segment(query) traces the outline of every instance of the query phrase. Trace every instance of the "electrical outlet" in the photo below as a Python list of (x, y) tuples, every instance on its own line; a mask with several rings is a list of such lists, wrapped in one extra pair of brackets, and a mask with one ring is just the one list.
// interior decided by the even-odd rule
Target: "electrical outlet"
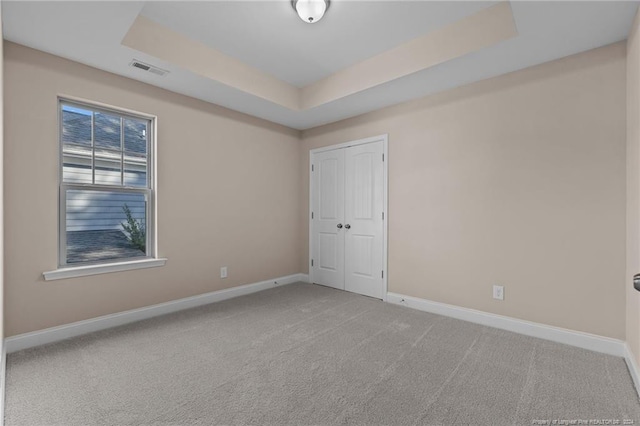
[(220, 278), (227, 278), (228, 275), (227, 271), (227, 267), (225, 266), (226, 267), (221, 267), (220, 272)]
[(504, 300), (504, 286), (494, 285), (493, 288), (493, 298), (497, 300)]

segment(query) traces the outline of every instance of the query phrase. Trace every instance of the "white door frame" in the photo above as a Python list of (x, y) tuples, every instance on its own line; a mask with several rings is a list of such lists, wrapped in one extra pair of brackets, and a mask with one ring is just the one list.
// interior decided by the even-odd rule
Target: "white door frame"
[(314, 154), (326, 151), (377, 142), (383, 142), (383, 153), (384, 157), (383, 172), (383, 211), (384, 215), (383, 230), (383, 268), (384, 268), (382, 301), (387, 301), (388, 285), (388, 163), (388, 134), (376, 136), (338, 144), (314, 149), (310, 150), (309, 157), (309, 208), (308, 212), (309, 222), (309, 257), (308, 261), (310, 282), (314, 283), (313, 270), (310, 260), (314, 258), (314, 251), (313, 230), (311, 214), (313, 207), (313, 201), (314, 197), (313, 188), (313, 170), (312, 170)]

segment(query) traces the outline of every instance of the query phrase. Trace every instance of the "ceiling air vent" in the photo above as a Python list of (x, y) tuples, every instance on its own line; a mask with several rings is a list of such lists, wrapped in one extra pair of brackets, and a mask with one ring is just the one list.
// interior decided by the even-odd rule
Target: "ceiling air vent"
[(155, 74), (159, 76), (163, 76), (170, 72), (168, 71), (134, 59), (130, 64), (131, 67), (134, 67), (139, 69), (145, 71)]

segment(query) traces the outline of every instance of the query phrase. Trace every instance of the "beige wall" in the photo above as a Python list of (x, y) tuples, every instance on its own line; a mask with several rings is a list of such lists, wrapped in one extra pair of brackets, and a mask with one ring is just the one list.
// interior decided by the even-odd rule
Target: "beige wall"
[[(308, 162), (310, 149), (385, 133), (389, 135), (389, 291), (619, 339), (625, 339), (625, 44), (623, 42), (344, 121), (303, 132), (300, 175), (302, 181), (300, 245), (306, 251), (299, 268), (307, 272)], [(494, 301), (491, 296), (492, 284), (505, 285), (505, 301)]]
[[(6, 302), (6, 332), (8, 336), (234, 286), (297, 273), (300, 265), (299, 239), (294, 231), (299, 223), (299, 132), (11, 43), (5, 43), (5, 143)], [(42, 273), (57, 267), (58, 174), (57, 99), (59, 93), (158, 115), (158, 235), (159, 256), (169, 258), (166, 267), (47, 282), (43, 281)], [(219, 280), (220, 266), (229, 266), (229, 279)]]
[[(302, 133), (295, 131), (11, 43), (5, 43), (5, 125), (6, 332), (8, 336), (265, 279), (307, 271), (308, 165), (309, 149), (385, 133), (389, 134), (390, 199), (389, 214), (389, 291), (621, 339), (625, 339), (625, 44), (620, 43)], [(158, 115), (159, 207), (159, 255), (169, 258), (167, 267), (49, 282), (43, 282), (41, 272), (55, 268), (57, 255), (57, 150), (56, 95), (65, 94)], [(491, 300), (491, 285), (505, 284), (505, 302)], [(219, 280), (219, 266), (228, 265), (230, 278)]]
[(633, 275), (640, 272), (640, 174), (638, 168), (640, 164), (640, 50), (639, 15), (637, 15), (627, 41), (627, 255), (626, 284), (626, 337), (630, 350), (635, 356), (637, 361), (640, 362), (640, 294), (633, 289), (632, 280)]

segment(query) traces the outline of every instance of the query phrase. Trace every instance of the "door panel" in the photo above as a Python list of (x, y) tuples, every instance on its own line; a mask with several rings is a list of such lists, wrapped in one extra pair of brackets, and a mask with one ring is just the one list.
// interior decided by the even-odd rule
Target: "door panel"
[(383, 253), (383, 228), (384, 194), (383, 141), (350, 147), (345, 149), (345, 215), (344, 220), (351, 228), (344, 231), (345, 245), (345, 290), (358, 293), (377, 298), (383, 298), (383, 283), (382, 272), (384, 268)]
[(338, 271), (337, 249), (338, 243), (337, 233), (328, 233), (320, 232), (319, 235), (318, 264), (318, 268), (333, 271)]
[(314, 246), (312, 247), (313, 271), (313, 282), (340, 289), (344, 289), (344, 252), (345, 248), (344, 235), (344, 228), (340, 229), (338, 225), (344, 224), (344, 149), (315, 153), (313, 157), (313, 169), (312, 229)]
[(353, 198), (353, 208), (352, 215), (354, 219), (365, 220), (369, 220), (373, 219), (374, 207), (374, 163), (373, 153), (369, 152), (354, 154), (352, 160), (353, 167), (352, 176), (353, 182), (349, 189)]
[(353, 261), (353, 265), (351, 265), (353, 274), (363, 276), (369, 278), (375, 278), (375, 273), (374, 248), (375, 238), (369, 235), (350, 234), (353, 250), (357, 255), (352, 257)]
[(319, 161), (318, 169), (319, 189), (319, 207), (318, 212), (320, 220), (328, 220), (339, 219), (342, 215), (338, 210), (338, 204), (342, 194), (339, 194), (338, 181), (342, 176), (338, 176), (339, 159), (334, 157), (325, 159)]

